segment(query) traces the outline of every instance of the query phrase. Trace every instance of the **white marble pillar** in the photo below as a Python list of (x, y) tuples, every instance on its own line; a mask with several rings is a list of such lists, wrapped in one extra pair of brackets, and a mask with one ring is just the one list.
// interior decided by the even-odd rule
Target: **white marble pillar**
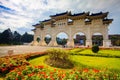
[(47, 45), (50, 46), (58, 46), (55, 36), (54, 38), (53, 36), (49, 44)]
[(86, 42), (86, 47), (92, 47), (92, 40), (91, 39), (87, 39)]

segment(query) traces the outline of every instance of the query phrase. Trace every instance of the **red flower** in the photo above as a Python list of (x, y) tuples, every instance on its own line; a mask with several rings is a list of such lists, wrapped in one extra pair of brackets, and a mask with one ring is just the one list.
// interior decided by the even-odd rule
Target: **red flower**
[(44, 75), (44, 78), (48, 78), (48, 76), (46, 75)]
[(27, 75), (30, 77), (34, 75), (34, 73), (33, 73)]
[(70, 74), (73, 74), (75, 72), (71, 71)]
[(45, 67), (43, 66), (38, 66), (38, 68), (43, 69)]
[(12, 64), (8, 65), (11, 67), (14, 65)]
[(51, 74), (50, 76), (51, 80), (53, 77)]
[(88, 72), (90, 70), (86, 68), (86, 69), (83, 70), (83, 72)]
[(96, 73), (100, 72), (98, 71), (100, 70), (94, 69), (92, 70)]
[(58, 72), (61, 72), (59, 69)]
[(67, 75), (65, 74), (63, 74), (62, 77), (63, 78)]
[(41, 72), (39, 73), (45, 75), (47, 73), (43, 72)]
[(2, 72), (6, 71), (8, 69), (6, 68), (2, 68)]
[(34, 66), (34, 68), (37, 68), (37, 66)]
[(56, 69), (54, 69), (54, 72), (56, 72)]
[(78, 79), (78, 75), (76, 75), (76, 79)]
[(21, 72), (16, 73), (19, 75), (21, 75)]
[(18, 80), (18, 78), (14, 79), (17, 80)]

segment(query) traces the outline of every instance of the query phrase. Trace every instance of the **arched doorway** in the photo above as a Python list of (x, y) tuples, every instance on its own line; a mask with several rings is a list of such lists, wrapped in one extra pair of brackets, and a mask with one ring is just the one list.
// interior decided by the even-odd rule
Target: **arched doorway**
[(74, 45), (77, 46), (85, 46), (86, 42), (86, 37), (84, 33), (80, 32), (79, 32), (75, 34), (74, 37)]
[(39, 35), (36, 39), (37, 42), (39, 43), (41, 39), (40, 40), (40, 36)]
[(57, 44), (60, 45), (65, 46), (67, 44), (68, 36), (65, 32), (59, 32), (61, 33), (57, 34), (56, 39)]
[(45, 36), (44, 40), (47, 45), (49, 44), (51, 40), (51, 36), (49, 34)]
[(103, 35), (100, 33), (94, 33), (92, 36), (92, 45), (104, 46), (103, 45)]

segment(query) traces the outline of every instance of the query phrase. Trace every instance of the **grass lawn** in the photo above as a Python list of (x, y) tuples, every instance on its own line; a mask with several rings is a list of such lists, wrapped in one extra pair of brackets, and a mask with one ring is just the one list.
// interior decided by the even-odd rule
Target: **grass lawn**
[[(118, 58), (112, 58), (98, 57), (85, 56), (73, 55), (70, 57), (73, 62), (74, 62), (75, 68), (79, 68), (77, 69), (84, 68), (95, 68), (102, 69), (106, 69), (114, 71), (118, 71), (116, 72), (120, 71), (120, 67), (118, 66), (120, 66), (119, 62), (120, 64), (120, 59)], [(33, 66), (42, 65), (47, 66), (49, 70), (53, 70), (54, 68), (55, 67), (51, 67), (44, 63), (44, 59), (48, 56), (43, 56), (36, 58), (29, 61)]]
[(85, 68), (86, 67), (91, 68), (95, 68), (104, 69), (102, 68), (111, 70), (116, 71), (120, 71), (120, 63), (119, 65), (120, 61), (120, 58), (112, 58), (98, 57), (84, 56), (73, 55), (72, 57), (71, 55), (72, 62), (73, 60), (76, 67), (81, 67)]
[(84, 49), (76, 48), (78, 49), (74, 49), (70, 50), (71, 54), (84, 55), (86, 55), (91, 56), (89, 55), (93, 56), (97, 56), (110, 57), (119, 57), (120, 59), (120, 50), (99, 50), (99, 52), (98, 53), (94, 53), (90, 50), (92, 49)]
[[(52, 67), (44, 63), (44, 60), (49, 56), (45, 55), (47, 56), (43, 56), (35, 58), (29, 61), (31, 65), (32, 64), (33, 66), (44, 65), (42, 66), (47, 67), (48, 70), (52, 70), (56, 67)], [(58, 69), (62, 69), (60, 68), (55, 68)]]

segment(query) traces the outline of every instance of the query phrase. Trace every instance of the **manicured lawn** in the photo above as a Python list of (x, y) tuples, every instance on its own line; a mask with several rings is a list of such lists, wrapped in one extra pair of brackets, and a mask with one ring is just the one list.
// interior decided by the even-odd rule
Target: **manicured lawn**
[(33, 66), (40, 65), (49, 66), (44, 63), (45, 58), (49, 57), (47, 56), (40, 56), (42, 57), (35, 58), (29, 61)]
[(43, 56), (35, 58), (29, 61), (31, 65), (32, 64), (34, 66), (42, 65), (49, 70), (54, 70), (55, 69), (62, 70), (66, 70), (66, 71), (71, 69), (64, 69), (60, 68), (52, 67), (44, 63), (44, 60), (49, 56), (45, 55), (47, 56)]
[(71, 55), (71, 59), (74, 61), (76, 67), (81, 67), (85, 68), (83, 67), (93, 68), (106, 69), (113, 70), (118, 71), (116, 70), (120, 71), (120, 63), (119, 65), (120, 61), (120, 58), (112, 58), (98, 57), (84, 56), (73, 55), (72, 57)]
[(75, 55), (73, 54), (82, 55), (88, 55), (97, 56), (110, 57), (119, 57), (120, 59), (120, 50), (99, 50), (99, 52), (98, 53), (94, 53), (90, 50), (92, 49), (84, 49), (76, 48), (78, 49), (74, 49), (70, 50), (71, 54)]
[[(48, 69), (49, 70), (53, 70), (55, 68), (53, 67), (52, 67), (44, 63), (44, 60), (49, 56), (40, 56), (42, 57), (38, 57), (33, 59), (29, 61), (31, 65), (32, 64), (34, 66), (42, 65)], [(59, 68), (58, 67), (58, 69), (59, 69)]]
[[(73, 62), (74, 62), (75, 68), (79, 68), (77, 69), (82, 68), (95, 68), (102, 69), (106, 69), (114, 71), (120, 71), (120, 66), (119, 62), (120, 64), (120, 59), (118, 58), (112, 58), (98, 57), (85, 56), (73, 55), (70, 57)], [(45, 64), (44, 61), (44, 59), (48, 56), (44, 56), (40, 57), (33, 59), (29, 61), (33, 66), (42, 65), (49, 67), (48, 68), (48, 69), (52, 70), (50, 69), (54, 69), (54, 67), (51, 67)]]

